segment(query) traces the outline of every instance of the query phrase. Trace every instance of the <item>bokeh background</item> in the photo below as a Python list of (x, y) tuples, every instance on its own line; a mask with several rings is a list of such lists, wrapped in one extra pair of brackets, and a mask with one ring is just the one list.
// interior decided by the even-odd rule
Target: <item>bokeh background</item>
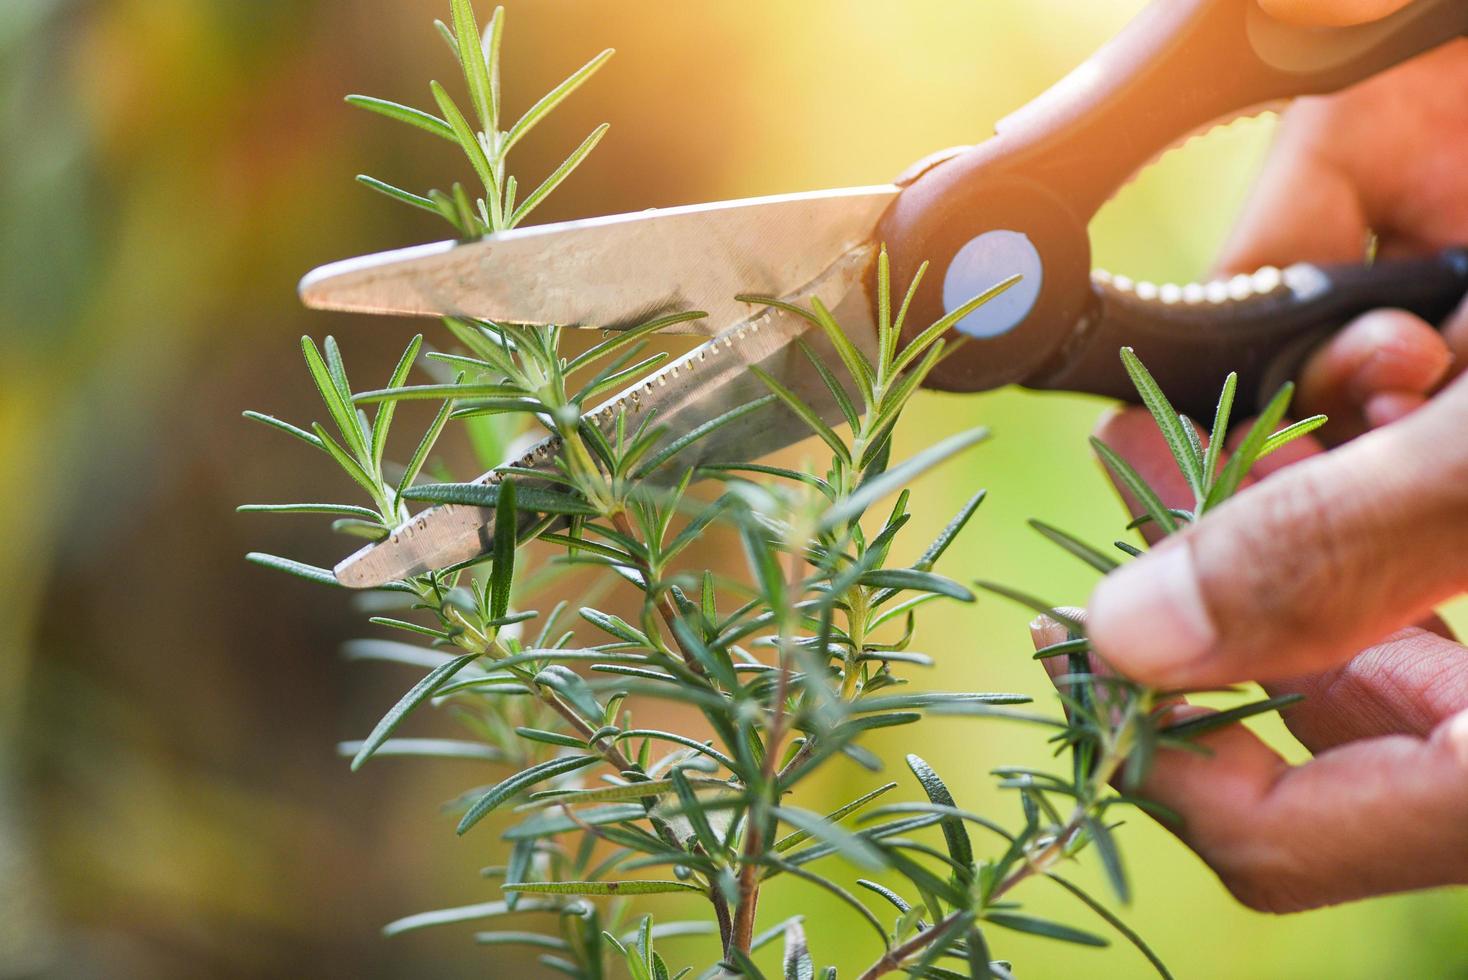
[[(294, 281), (313, 264), (441, 236), (433, 218), (377, 198), (350, 181), (361, 170), (417, 190), (461, 176), (453, 148), (341, 104), (348, 91), (428, 104), (426, 80), (454, 74), (432, 24), (447, 0), (0, 0), (0, 456), (9, 488), (0, 504), (0, 977), (441, 977), (539, 974), (533, 962), (472, 945), (472, 926), (382, 940), (378, 927), (403, 913), (492, 897), (476, 870), (495, 856), (491, 834), (457, 839), (437, 804), (481, 780), (468, 763), (385, 760), (352, 777), (333, 746), (363, 733), (411, 680), (399, 668), (345, 664), (336, 647), (365, 628), (346, 599), (242, 562), (253, 548), (329, 564), (347, 548), (304, 519), (235, 516), (237, 502), (337, 497), (340, 478), (323, 459), (239, 417), (249, 407), (306, 422), (317, 407), (296, 346), (301, 333), (338, 335), (357, 374), (385, 374), (415, 323), (307, 313), (296, 305)], [(518, 151), (522, 185), (544, 173), (599, 120), (612, 122), (609, 138), (537, 216), (543, 220), (886, 179), (930, 149), (976, 140), (1122, 26), (1141, 0), (756, 0), (510, 0), (504, 96), (513, 114), (604, 45), (620, 49), (610, 65)], [(1134, 819), (1119, 832), (1137, 882), (1129, 918), (1184, 978), (1468, 977), (1468, 897), (1460, 891), (1391, 898), (1281, 919), (1239, 908), (1198, 861), (1159, 828)], [(898, 440), (901, 454), (981, 419), (998, 438), (922, 485), (912, 541), (928, 539), (976, 485), (992, 490), (964, 549), (945, 560), (948, 574), (1006, 581), (1063, 602), (1083, 601), (1092, 579), (1023, 528), (1034, 515), (1105, 541), (1124, 517), (1083, 446), (1101, 401), (1007, 391), (975, 397), (921, 396)], [(1111, 204), (1095, 226), (1098, 262), (1137, 275), (1180, 280), (1205, 270), (1263, 154), (1271, 122), (1240, 123), (1167, 158)], [(923, 685), (1049, 693), (1027, 650), (1024, 612), (988, 600), (932, 615), (920, 647), (940, 660)], [(985, 772), (991, 765), (1043, 759), (1032, 731), (949, 719), (875, 741), (887, 759), (921, 747), (969, 807), (1012, 814)], [(796, 882), (767, 896), (763, 921), (803, 911), (816, 955), (848, 972), (873, 958), (870, 936), (825, 896)], [(1100, 952), (1003, 936), (1022, 976), (1144, 977), (1146, 965), (1124, 944)], [(872, 777), (852, 767), (828, 773), (821, 788), (833, 802), (864, 792)], [(1038, 909), (1094, 927), (1065, 897), (1030, 889)]]

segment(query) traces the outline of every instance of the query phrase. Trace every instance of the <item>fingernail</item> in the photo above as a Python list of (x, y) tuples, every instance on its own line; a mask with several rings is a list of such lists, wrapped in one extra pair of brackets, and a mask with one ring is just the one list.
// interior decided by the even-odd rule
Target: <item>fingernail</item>
[(1219, 638), (1206, 608), (1188, 548), (1174, 544), (1126, 565), (1104, 578), (1091, 598), (1088, 633), (1098, 652), (1119, 670), (1140, 681), (1156, 685), (1179, 686), (1187, 683), (1195, 666), (1208, 659)]
[(1033, 644), (1037, 650), (1066, 640), (1069, 636), (1067, 628), (1047, 615), (1041, 614), (1035, 618), (1028, 624)]
[[(1029, 627), (1033, 645), (1036, 650), (1062, 642), (1070, 638), (1067, 628), (1048, 616), (1042, 614), (1031, 621)], [(1069, 670), (1067, 657), (1054, 657), (1041, 660), (1041, 665), (1051, 680)]]

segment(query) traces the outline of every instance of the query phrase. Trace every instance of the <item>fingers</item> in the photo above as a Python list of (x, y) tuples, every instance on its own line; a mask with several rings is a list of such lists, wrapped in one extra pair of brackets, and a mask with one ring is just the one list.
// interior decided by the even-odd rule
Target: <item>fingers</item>
[[(1166, 506), (1181, 508), (1191, 506), (1191, 491), (1179, 472), (1163, 437), (1148, 412), (1140, 408), (1127, 408), (1104, 415), (1095, 429), (1096, 437), (1119, 452), (1148, 483), (1156, 489)], [(1242, 486), (1247, 487), (1289, 466), (1324, 452), (1325, 448), (1312, 434), (1301, 437), (1257, 461)], [(1436, 614), (1428, 614), (1413, 624), (1449, 640), (1457, 638), (1451, 628)], [(1129, 514), (1136, 515), (1143, 511), (1139, 502), (1107, 469), (1107, 473)], [(1227, 441), (1229, 447), (1221, 454), (1220, 465), (1224, 464), (1246, 434), (1249, 422), (1234, 427)], [(1140, 528), (1145, 538), (1154, 545), (1162, 536), (1160, 530), (1149, 523)], [(1206, 435), (1200, 435), (1201, 441), (1206, 445)]]
[[(1468, 715), (1467, 711), (1442, 724), (1426, 740), (1407, 736), (1377, 738), (1328, 751), (1294, 769), (1247, 729), (1234, 725), (1198, 740), (1212, 752), (1206, 757), (1178, 751), (1160, 752), (1140, 794), (1178, 812), (1184, 822), (1173, 830), (1212, 867), (1238, 900), (1255, 909), (1276, 912), (1296, 911), (1386, 893), (1468, 881)], [(1206, 708), (1178, 708), (1179, 713), (1206, 712)]]
[[(1461, 96), (1468, 81), (1468, 40), (1451, 42), (1330, 97), (1299, 99), (1283, 113), (1278, 136), (1239, 223), (1221, 256), (1225, 273), (1251, 272), (1262, 265), (1286, 266), (1299, 261), (1326, 263), (1362, 261), (1368, 234), (1376, 231), (1382, 255), (1419, 254), (1461, 242), (1468, 227), (1468, 201), (1462, 157), (1463, 138), (1468, 135), (1468, 105)], [(1270, 5), (1282, 16), (1292, 7), (1296, 17), (1312, 17), (1311, 8), (1325, 8), (1319, 0), (1276, 0)], [(1350, 18), (1375, 15), (1386, 5), (1360, 0)]]
[[(1167, 825), (1217, 872), (1239, 901), (1255, 909), (1277, 912), (1294, 911), (1390, 892), (1468, 881), (1468, 727), (1468, 711), (1431, 726), (1416, 718), (1427, 738), (1393, 735), (1328, 750), (1303, 767), (1293, 768), (1245, 727), (1234, 725), (1197, 739), (1209, 755), (1163, 750), (1138, 795), (1166, 806), (1181, 817), (1181, 823)], [(1065, 639), (1065, 628), (1043, 617), (1030, 627), (1036, 648)], [(1339, 707), (1368, 704), (1366, 699), (1347, 693), (1348, 680), (1337, 693), (1318, 688)], [(1172, 709), (1176, 721), (1210, 713), (1209, 709), (1183, 704)], [(1284, 712), (1287, 723), (1308, 731), (1299, 719), (1309, 700)], [(1389, 726), (1403, 723), (1401, 714), (1382, 719)], [(1401, 652), (1382, 650), (1383, 664)], [(1428, 680), (1423, 672), (1412, 683)], [(1368, 683), (1380, 693), (1383, 684)]]
[(1413, 627), (1398, 632), (1363, 652), (1344, 665), (1313, 676), (1269, 685), (1270, 694), (1299, 693), (1306, 698), (1285, 714), (1289, 729), (1314, 754), (1354, 741), (1388, 735), (1428, 736), (1434, 728), (1456, 713), (1468, 709), (1468, 649), (1436, 633)]
[(1328, 442), (1337, 443), (1401, 418), (1418, 408), (1447, 375), (1454, 359), (1445, 337), (1425, 322), (1405, 311), (1384, 309), (1361, 316), (1329, 340), (1308, 361), (1300, 377), (1298, 403), (1307, 414), (1324, 413), (1330, 420), (1321, 432)]
[[(1327, 447), (1312, 433), (1298, 438), (1256, 461), (1242, 487), (1247, 487), (1289, 466), (1325, 452)], [(1246, 437), (1255, 420), (1251, 418), (1242, 421), (1233, 427), (1226, 441), (1226, 448), (1220, 459), (1220, 466), (1224, 465), (1238, 446)], [(1291, 424), (1291, 418), (1281, 418), (1280, 427)]]
[[(1062, 642), (1070, 638), (1067, 628), (1043, 613), (1028, 624), (1032, 641), (1036, 650)], [(1074, 672), (1070, 656), (1055, 656), (1042, 660), (1041, 664), (1052, 683)], [(1086, 671), (1097, 677), (1114, 677), (1116, 672), (1095, 653), (1087, 655)], [(1081, 607), (1057, 607), (1055, 611), (1077, 622), (1085, 623), (1088, 613)], [(1155, 708), (1168, 708), (1186, 703), (1180, 695), (1154, 701)], [(1112, 723), (1120, 722), (1124, 707), (1119, 703), (1113, 706)], [(1067, 705), (1066, 712), (1069, 717), (1070, 709)]]
[(1412, 0), (1260, 0), (1260, 6), (1269, 14), (1284, 21), (1311, 26), (1346, 26), (1368, 22), (1382, 18), (1407, 5)]
[[(1148, 412), (1140, 408), (1127, 408), (1104, 415), (1095, 429), (1096, 437), (1120, 453), (1159, 494), (1166, 506), (1180, 508), (1191, 507), (1192, 495), (1177, 467), (1162, 435)], [(1247, 487), (1291, 465), (1324, 452), (1326, 448), (1312, 435), (1305, 435), (1258, 461), (1242, 486)], [(1414, 624), (1449, 640), (1455, 639), (1453, 631), (1436, 614), (1428, 614)], [(1107, 471), (1129, 514), (1136, 515), (1143, 511), (1139, 501)], [(1226, 462), (1230, 454), (1247, 432), (1248, 423), (1244, 422), (1234, 427), (1228, 439), (1228, 447), (1221, 456), (1220, 465)], [(1140, 530), (1148, 542), (1154, 544), (1163, 537), (1160, 530), (1150, 523), (1142, 526)], [(1206, 446), (1206, 435), (1200, 437)]]
[(1099, 653), (1124, 673), (1159, 687), (1209, 686), (1247, 679), (1278, 680), (1315, 672), (1346, 662), (1351, 654), (1427, 614), (1434, 605), (1468, 588), (1468, 396), (1468, 380), (1460, 380), (1426, 407), (1391, 428), (1369, 434), (1333, 452), (1309, 459), (1254, 485), (1210, 517), (1103, 579), (1091, 599), (1090, 636)]
[(1354, 177), (1315, 147), (1316, 128), (1301, 119), (1302, 106), (1293, 106), (1284, 112), (1284, 122), (1259, 178), (1218, 260), (1220, 274), (1251, 273), (1264, 266), (1286, 267), (1297, 262), (1338, 263), (1359, 262), (1363, 256), (1370, 225)]

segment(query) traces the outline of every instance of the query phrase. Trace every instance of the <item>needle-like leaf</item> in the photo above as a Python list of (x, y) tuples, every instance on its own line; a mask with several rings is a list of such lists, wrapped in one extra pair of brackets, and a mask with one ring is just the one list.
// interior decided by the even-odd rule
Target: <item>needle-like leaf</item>
[[(906, 759), (907, 765), (921, 785), (930, 802), (942, 807), (955, 807), (955, 802), (946, 785), (926, 761), (916, 754), (907, 754)], [(940, 822), (950, 856), (962, 869), (970, 869), (974, 862), (974, 855), (971, 842), (961, 819), (946, 815)]]
[(819, 298), (811, 297), (811, 308), (815, 319), (858, 387), (862, 392), (870, 392), (875, 382), (874, 367), (866, 356), (851, 340)]
[(235, 509), (241, 513), (317, 514), (333, 514), (353, 516), (372, 521), (377, 520), (379, 515), (369, 508), (346, 504), (322, 503), (295, 503), (291, 504), (253, 504), (241, 505)]
[(1291, 442), (1320, 428), (1328, 419), (1323, 415), (1315, 415), (1287, 426), (1267, 438), (1257, 454), (1256, 459), (1262, 458), (1279, 449)]
[(1227, 435), (1232, 407), (1237, 386), (1238, 376), (1232, 371), (1225, 379), (1218, 401), (1207, 447), (1205, 451), (1202, 478), (1206, 493), (1211, 491)]
[(841, 855), (851, 862), (869, 870), (882, 870), (887, 864), (881, 853), (866, 840), (815, 813), (788, 806), (775, 807), (773, 812), (781, 821), (829, 845), (833, 852)]
[(847, 423), (855, 430), (860, 424), (859, 416), (845, 389), (803, 338), (797, 338), (796, 343), (820, 377), (836, 403)]
[(681, 452), (735, 421), (772, 403), (778, 396), (771, 394), (734, 408), (695, 427), (683, 435), (673, 440), (642, 463), (634, 476), (637, 480), (644, 479)]
[(1293, 394), (1293, 384), (1286, 382), (1274, 396), (1257, 418), (1209, 491), (1199, 511), (1209, 510), (1226, 500), (1234, 494), (1257, 459), (1273, 430), (1287, 410)]
[(876, 569), (863, 573), (858, 580), (862, 585), (899, 590), (906, 590), (935, 593), (966, 602), (974, 601), (974, 594), (958, 583), (944, 576), (916, 569), (900, 569)]
[(480, 34), (473, 10), (471, 0), (451, 0), (452, 21), (459, 59), (462, 65), (472, 104), (479, 119), (481, 131), (488, 133), (496, 132), (488, 66), (480, 44)]
[(264, 413), (253, 411), (245, 411), (242, 416), (284, 432), (324, 452), (326, 447), (317, 436), (287, 422)]
[[(422, 501), (437, 504), (457, 504), (489, 508), (498, 507), (502, 484), (465, 483), (461, 484), (426, 484), (403, 490), (403, 499)], [(564, 493), (521, 486), (517, 491), (517, 506), (522, 510), (542, 513), (592, 516), (598, 513), (595, 508), (575, 497)]]
[(542, 911), (558, 908), (556, 904), (543, 901), (522, 903), (514, 910), (506, 901), (496, 901), (414, 914), (394, 921), (383, 927), (383, 936), (388, 937), (422, 928), (497, 917), (516, 910), (523, 912)]
[(1177, 521), (1170, 510), (1164, 506), (1159, 496), (1125, 459), (1096, 437), (1090, 437), (1090, 444), (1106, 465), (1122, 482), (1143, 507), (1145, 512), (1168, 534), (1177, 531)]
[[(897, 788), (898, 783), (890, 782), (824, 815), (820, 819), (828, 824), (834, 824), (853, 814), (858, 812), (891, 790)], [(811, 838), (811, 832), (807, 829), (797, 829), (796, 831), (777, 840), (773, 846), (775, 852), (784, 852)]]
[(980, 426), (947, 438), (873, 478), (863, 482), (856, 491), (827, 511), (821, 522), (821, 528), (828, 529), (857, 518), (876, 501), (906, 486), (922, 474), (988, 437), (990, 431)]
[(944, 334), (971, 312), (1003, 293), (1020, 281), (1021, 276), (1015, 275), (993, 286), (959, 306), (926, 328), (909, 342), (894, 362), (894, 373), (899, 373), (919, 357)]
[(1102, 821), (1088, 817), (1084, 822), (1085, 827), (1100, 854), (1102, 866), (1109, 882), (1119, 901), (1125, 904), (1130, 902), (1130, 891), (1119, 850), (1111, 833)]
[(535, 190), (531, 192), (515, 210), (507, 223), (507, 227), (513, 228), (519, 224), (582, 163), (604, 136), (609, 128), (609, 124), (603, 123), (597, 127), (586, 138)]
[(758, 366), (750, 365), (749, 370), (757, 376), (774, 394), (783, 404), (803, 420), (812, 431), (822, 439), (836, 456), (849, 465), (852, 461), (849, 449), (846, 444), (818, 413), (783, 383)]
[(853, 909), (876, 931), (884, 946), (890, 946), (886, 931), (870, 910), (846, 889), (825, 878), (777, 857), (766, 858), (771, 865), (782, 871), (801, 878), (826, 890)]
[(1059, 612), (1054, 606), (1023, 592), (993, 582), (975, 581), (978, 587), (1009, 599), (1047, 616), (1074, 633), (1084, 634), (1084, 624), (1072, 617)]
[(498, 783), (487, 792), (477, 798), (461, 819), (455, 833), (463, 834), (497, 806), (529, 787), (537, 783), (587, 767), (600, 761), (596, 756), (584, 755), (559, 757), (527, 768)]
[(658, 894), (702, 891), (698, 886), (688, 882), (672, 880), (633, 880), (608, 882), (600, 881), (570, 881), (505, 883), (502, 888), (529, 894), (580, 895), (601, 896)]
[(438, 209), (434, 202), (428, 198), (412, 193), (367, 175), (358, 175), (356, 180), (367, 187), (394, 199), (418, 208), (437, 214)]
[[(395, 410), (395, 402), (387, 401), (377, 410), (372, 427), (371, 458), (375, 472), (380, 475), (387, 437)], [(389, 378), (388, 389), (394, 389), (402, 386), (421, 348), (423, 338), (422, 334), (417, 334), (410, 342), (398, 362)]]
[(659, 316), (629, 329), (617, 333), (593, 346), (566, 363), (563, 371), (568, 375), (580, 370), (599, 360), (608, 356), (627, 346), (674, 325), (704, 318), (708, 315), (700, 310), (690, 310)]
[(246, 556), (247, 560), (256, 564), (281, 571), (321, 584), (340, 587), (339, 583), (331, 571), (289, 559), (253, 551)]
[(352, 770), (357, 770), (368, 760), (396, 729), (411, 711), (434, 694), (437, 688), (478, 658), (477, 654), (469, 653), (455, 658), (434, 668), (401, 698), (378, 723), (359, 749), (351, 764)]
[(435, 81), (430, 83), (430, 89), (445, 119), (451, 128), (455, 138), (464, 151), (477, 175), (486, 189), (497, 186), (491, 164), (477, 136), (451, 97), (440, 83)]
[(413, 490), (413, 485), (427, 460), (428, 456), (444, 428), (455, 406), (454, 399), (445, 401), (425, 432), (399, 479), (395, 491), (397, 500), (409, 499), (408, 494)]
[(367, 493), (375, 497), (379, 491), (374, 479), (363, 467), (363, 466), (335, 441), (320, 423), (313, 423), (313, 429), (327, 451), (343, 470)]
[(1138, 393), (1154, 419), (1178, 466), (1196, 496), (1204, 497), (1206, 490), (1203, 480), (1203, 460), (1196, 450), (1197, 439), (1191, 428), (1191, 423), (1179, 416), (1153, 377), (1130, 347), (1122, 347), (1121, 359)]
[(1104, 574), (1108, 573), (1118, 567), (1119, 563), (1108, 555), (1068, 533), (1039, 520), (1031, 519), (1028, 524), (1041, 534), (1087, 564)]
[(1052, 872), (1047, 872), (1046, 876), (1069, 892), (1108, 923), (1142, 953), (1163, 980), (1173, 980), (1173, 976), (1159, 957), (1142, 938), (1102, 904), (1076, 885)]
[(1104, 938), (1088, 932), (1048, 920), (1016, 913), (995, 911), (985, 914), (985, 920), (1009, 929), (1049, 938), (1088, 946), (1101, 947), (1109, 946), (1109, 942)]
[(502, 145), (502, 152), (507, 152), (553, 109), (587, 80), (608, 61), (615, 52), (613, 48), (607, 48), (583, 65), (536, 102), (507, 132)]
[(452, 142), (457, 142), (453, 129), (448, 123), (438, 117), (423, 111), (386, 100), (355, 94), (346, 97), (346, 101), (350, 104), (367, 110), (411, 125)]
[(516, 483), (507, 478), (499, 484), (499, 493), (496, 505), (495, 530), (493, 548), (493, 560), (490, 583), (490, 618), (494, 620), (502, 619), (508, 612), (513, 582), (517, 541), (517, 529), (518, 515), (516, 497)]
[(1232, 725), (1247, 718), (1280, 710), (1303, 700), (1303, 696), (1298, 694), (1288, 694), (1271, 697), (1229, 709), (1196, 716), (1161, 729), (1162, 734), (1178, 738), (1191, 739), (1208, 732)]
[[(303, 336), (301, 340), (301, 348), (314, 383), (333, 421), (352, 452), (360, 456), (365, 456), (365, 445), (355, 411), (351, 406), (350, 393), (343, 394), (327, 363), (311, 339)], [(321, 437), (322, 433), (318, 431), (316, 436)]]

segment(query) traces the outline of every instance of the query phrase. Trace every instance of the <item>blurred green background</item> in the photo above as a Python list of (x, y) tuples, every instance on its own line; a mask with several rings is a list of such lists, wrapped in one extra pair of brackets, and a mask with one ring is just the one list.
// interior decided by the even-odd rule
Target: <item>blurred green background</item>
[[(397, 668), (346, 665), (335, 648), (362, 628), (346, 600), (242, 562), (256, 548), (330, 565), (345, 547), (309, 524), (234, 515), (240, 501), (328, 498), (339, 489), (329, 463), (238, 417), (248, 407), (307, 421), (316, 409), (295, 339), (335, 332), (357, 370), (385, 374), (414, 323), (306, 313), (294, 300), (295, 279), (321, 261), (442, 236), (431, 217), (389, 204), (350, 182), (360, 170), (418, 189), (459, 175), (454, 149), (342, 105), (349, 91), (427, 104), (426, 80), (454, 68), (430, 21), (446, 15), (447, 0), (0, 0), (0, 455), (11, 491), (0, 496), (0, 585), (0, 977), (449, 977), (538, 972), (533, 962), (473, 946), (470, 927), (381, 940), (379, 925), (403, 913), (492, 897), (476, 870), (495, 856), (491, 835), (457, 838), (436, 805), (478, 780), (460, 764), (387, 760), (351, 777), (333, 744), (362, 734), (409, 681)], [(540, 221), (702, 200), (882, 181), (930, 149), (976, 140), (1119, 28), (1141, 0), (511, 1), (506, 39), (505, 94), (512, 114), (604, 45), (620, 49), (614, 61), (520, 150), (519, 172), (538, 178), (601, 119), (613, 128), (590, 162), (537, 214)], [(1239, 908), (1198, 861), (1159, 828), (1134, 819), (1120, 833), (1137, 884), (1128, 917), (1184, 978), (1468, 977), (1468, 897), (1461, 892), (1392, 898), (1281, 919)], [(980, 419), (998, 438), (925, 484), (910, 543), (927, 540), (976, 485), (992, 490), (963, 551), (945, 560), (949, 575), (1003, 580), (1062, 602), (1082, 602), (1092, 579), (1023, 528), (1034, 515), (1104, 541), (1124, 518), (1083, 446), (1102, 402), (1003, 391), (978, 397), (923, 396), (900, 434), (899, 455)], [(1137, 275), (1176, 280), (1203, 272), (1258, 166), (1272, 124), (1244, 122), (1169, 157), (1111, 204), (1096, 226), (1097, 262)], [(932, 615), (918, 647), (940, 659), (923, 685), (1050, 693), (1028, 655), (1024, 613), (988, 599)], [(1033, 731), (948, 719), (874, 741), (888, 759), (920, 747), (970, 808), (1013, 816), (985, 773), (991, 765), (1044, 759)], [(850, 914), (796, 882), (767, 895), (763, 922), (803, 911), (817, 958), (852, 971), (876, 952)], [(1004, 937), (1021, 976), (1146, 976), (1145, 964), (1125, 945), (1097, 951)], [(838, 766), (823, 779), (833, 802), (870, 788), (871, 775)], [(1038, 910), (1097, 928), (1066, 896), (1030, 889)]]

